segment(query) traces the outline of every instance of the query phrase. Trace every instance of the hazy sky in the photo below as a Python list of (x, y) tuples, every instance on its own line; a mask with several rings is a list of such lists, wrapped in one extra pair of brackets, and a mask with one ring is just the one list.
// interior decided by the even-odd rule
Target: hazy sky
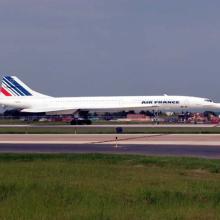
[(47, 94), (57, 96), (137, 95), (158, 95), (166, 93), (172, 95), (192, 95), (212, 98), (220, 102), (220, 0), (214, 0), (91, 0), (0, 0), (0, 74), (16, 75), (35, 89)]

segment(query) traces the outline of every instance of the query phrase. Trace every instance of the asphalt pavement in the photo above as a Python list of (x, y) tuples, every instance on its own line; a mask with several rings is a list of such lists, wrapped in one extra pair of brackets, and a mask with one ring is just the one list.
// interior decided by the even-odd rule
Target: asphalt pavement
[(196, 157), (213, 158), (220, 159), (220, 134), (121, 134), (116, 136), (115, 134), (0, 134), (0, 153), (75, 153), (98, 153), (121, 154), (135, 154), (144, 155), (167, 156)]
[(127, 154), (146, 155), (163, 156), (194, 157), (211, 158), (216, 159), (220, 159), (220, 146), (212, 146), (178, 145), (143, 145), (137, 144), (139, 145), (131, 144), (133, 145), (125, 144), (117, 144), (119, 145), (113, 144), (64, 144), (66, 145), (60, 144), (0, 144), (0, 152), (3, 153), (97, 153), (120, 154)]

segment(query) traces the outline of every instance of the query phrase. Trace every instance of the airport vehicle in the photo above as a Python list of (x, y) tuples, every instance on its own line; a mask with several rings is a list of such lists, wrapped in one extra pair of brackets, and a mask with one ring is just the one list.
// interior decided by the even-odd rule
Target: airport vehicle
[(206, 110), (220, 110), (220, 103), (215, 103), (211, 100), (212, 99), (186, 96), (171, 96), (167, 95), (159, 96), (129, 96), (107, 97), (102, 96), (100, 97), (53, 97), (39, 93), (33, 90), (15, 76), (4, 76), (2, 81), (0, 103), (4, 107), (9, 107), (18, 109), (22, 112), (31, 113), (44, 113), (48, 115), (58, 115), (71, 114), (75, 115), (81, 111), (93, 111), (97, 112), (101, 111), (104, 112), (119, 111), (123, 110), (127, 111), (131, 110), (138, 111), (142, 110), (171, 111), (179, 110), (186, 111), (191, 108)]

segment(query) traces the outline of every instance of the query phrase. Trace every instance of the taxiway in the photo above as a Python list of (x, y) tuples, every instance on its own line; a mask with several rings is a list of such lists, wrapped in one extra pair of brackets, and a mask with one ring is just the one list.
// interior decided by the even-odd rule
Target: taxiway
[(139, 134), (127, 135), (123, 134), (119, 135), (107, 134), (100, 135), (100, 134), (58, 134), (13, 134), (2, 134), (0, 137), (0, 152), (17, 153), (102, 153), (125, 154), (141, 154), (145, 155), (170, 156), (182, 156), (195, 157), (216, 158), (220, 158), (220, 135), (214, 134), (202, 135), (174, 134), (157, 134), (151, 135)]

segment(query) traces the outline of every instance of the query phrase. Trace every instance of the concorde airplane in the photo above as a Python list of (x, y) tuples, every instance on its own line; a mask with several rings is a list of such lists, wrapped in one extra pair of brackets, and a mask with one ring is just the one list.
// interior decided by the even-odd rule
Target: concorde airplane
[(27, 113), (45, 113), (48, 115), (75, 114), (80, 111), (95, 111), (97, 112), (102, 111), (106, 112), (126, 110), (133, 110), (137, 111), (144, 110), (171, 111), (180, 110), (185, 111), (189, 109), (216, 110), (220, 110), (220, 103), (214, 103), (211, 99), (187, 96), (171, 96), (167, 95), (159, 96), (133, 96), (91, 97), (53, 97), (42, 94), (33, 90), (15, 76), (4, 76), (2, 81), (0, 103), (4, 107), (11, 107)]

